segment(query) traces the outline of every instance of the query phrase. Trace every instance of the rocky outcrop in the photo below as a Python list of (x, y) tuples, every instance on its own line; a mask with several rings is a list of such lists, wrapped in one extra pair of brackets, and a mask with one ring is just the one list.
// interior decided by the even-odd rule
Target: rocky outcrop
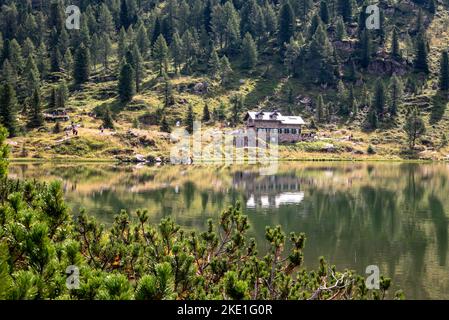
[(368, 72), (372, 74), (383, 75), (391, 75), (395, 74), (399, 76), (404, 76), (407, 72), (407, 65), (390, 58), (379, 57), (372, 61), (368, 67)]

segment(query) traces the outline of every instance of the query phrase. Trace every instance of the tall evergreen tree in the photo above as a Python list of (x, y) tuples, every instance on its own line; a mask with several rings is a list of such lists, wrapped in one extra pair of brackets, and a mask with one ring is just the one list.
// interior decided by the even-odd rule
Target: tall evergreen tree
[(321, 94), (318, 97), (316, 111), (316, 122), (321, 123), (323, 122), (324, 118), (324, 107), (325, 109), (323, 98)]
[(440, 75), (439, 87), (441, 91), (448, 91), (449, 89), (449, 62), (448, 53), (447, 51), (443, 51), (441, 55), (440, 70)]
[(205, 122), (209, 122), (211, 119), (210, 112), (208, 106), (208, 105), (206, 102), (203, 109), (203, 114), (202, 121)]
[(16, 94), (14, 89), (12, 85), (7, 82), (0, 87), (0, 110), (1, 124), (8, 130), (10, 138), (16, 136), (18, 132), (18, 125), (16, 112), (17, 106)]
[(402, 100), (403, 89), (403, 85), (401, 81), (397, 76), (393, 76), (391, 82), (390, 86), (391, 98), (391, 102), (390, 109), (389, 111), (391, 116), (395, 117), (397, 114), (401, 104)]
[(295, 15), (292, 7), (289, 0), (285, 0), (281, 7), (279, 16), (278, 39), (279, 47), (283, 48), (285, 43), (289, 43), (290, 39), (294, 34), (295, 28)]
[(231, 67), (231, 65), (227, 57), (225, 56), (223, 56), (220, 61), (220, 75), (222, 84), (224, 84), (228, 83), (230, 75), (231, 75), (233, 71)]
[(258, 59), (258, 54), (256, 44), (252, 37), (250, 33), (246, 33), (245, 37), (244, 37), (242, 45), (243, 61), (243, 67), (248, 69), (252, 69), (256, 66)]
[(170, 126), (165, 116), (163, 116), (160, 123), (160, 131), (163, 132), (170, 133), (171, 131)]
[(407, 135), (409, 142), (409, 146), (412, 151), (414, 149), (416, 144), (416, 140), (426, 132), (426, 127), (424, 121), (420, 115), (418, 109), (415, 107), (407, 118), (403, 129)]
[(161, 76), (168, 71), (168, 64), (169, 50), (165, 39), (163, 35), (159, 35), (154, 45), (153, 52), (153, 56), (155, 59), (157, 64), (159, 75)]
[(106, 129), (114, 129), (114, 120), (113, 120), (111, 112), (109, 108), (106, 108), (104, 113), (103, 115), (103, 119), (102, 126)]
[(373, 106), (376, 111), (378, 118), (382, 120), (385, 108), (386, 101), (385, 90), (385, 89), (384, 85), (381, 79), (378, 79), (376, 86), (374, 98), (373, 102)]
[(321, 2), (320, 0), (320, 17), (324, 24), (328, 24), (329, 22), (329, 12), (327, 2), (326, 0), (322, 0)]
[(188, 106), (188, 109), (185, 121), (186, 131), (190, 134), (194, 133), (193, 132), (193, 127), (195, 119), (191, 103)]
[(31, 101), (31, 109), (29, 115), (28, 127), (31, 128), (38, 128), (42, 126), (43, 126), (44, 122), (43, 115), (42, 116), (41, 100), (40, 93), (38, 88), (36, 88), (32, 96)]
[(352, 22), (353, 10), (353, 5), (352, 0), (339, 0), (338, 3), (338, 7), (339, 13), (343, 18), (344, 21), (348, 23), (348, 22)]
[(419, 72), (422, 72), (428, 75), (429, 71), (428, 59), (427, 42), (424, 33), (420, 33), (420, 34), (417, 39), (416, 48), (416, 54), (414, 62), (415, 70)]
[(370, 62), (371, 58), (371, 48), (372, 46), (371, 41), (371, 37), (370, 33), (368, 29), (364, 29), (361, 35), (360, 44), (360, 60), (362, 67), (367, 68)]
[(121, 68), (119, 78), (118, 87), (118, 91), (121, 103), (122, 102), (126, 102), (124, 103), (131, 101), (133, 97), (135, 94), (135, 80), (134, 71), (131, 65), (127, 63), (125, 63)]
[(397, 27), (393, 28), (392, 39), (392, 47), (391, 51), (392, 57), (396, 59), (400, 59), (401, 57), (399, 42), (397, 31)]
[(88, 81), (90, 73), (90, 56), (88, 48), (82, 43), (76, 51), (74, 62), (73, 77), (76, 85), (84, 83)]

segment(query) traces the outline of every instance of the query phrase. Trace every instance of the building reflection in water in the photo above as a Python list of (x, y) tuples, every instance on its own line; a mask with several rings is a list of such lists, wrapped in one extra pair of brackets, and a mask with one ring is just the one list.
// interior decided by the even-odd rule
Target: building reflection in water
[(270, 176), (260, 176), (257, 172), (251, 171), (253, 172), (237, 172), (233, 177), (233, 184), (235, 188), (244, 191), (246, 198), (246, 208), (278, 208), (283, 205), (299, 204), (303, 201), (305, 193), (300, 188), (301, 183), (299, 178), (293, 174)]

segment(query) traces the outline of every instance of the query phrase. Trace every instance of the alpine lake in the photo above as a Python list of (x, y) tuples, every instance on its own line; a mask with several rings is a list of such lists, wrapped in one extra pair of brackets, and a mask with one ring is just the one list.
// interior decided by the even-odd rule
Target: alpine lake
[(208, 218), (218, 223), (221, 211), (238, 201), (251, 222), (250, 236), (256, 238), (260, 252), (267, 247), (264, 236), (266, 226), (281, 225), (285, 232), (302, 232), (306, 233), (305, 268), (317, 268), (320, 255), (340, 270), (351, 269), (363, 275), (368, 266), (378, 266), (382, 274), (393, 279), (392, 291), (403, 289), (407, 299), (449, 299), (449, 163), (353, 162), (287, 162), (280, 164), (275, 174), (265, 175), (255, 166), (171, 166), (120, 165), (112, 163), (11, 163), (9, 171), (10, 178), (31, 179), (46, 181), (61, 180), (73, 216), (84, 210), (106, 225), (112, 224), (115, 215), (124, 209), (134, 214), (137, 209), (147, 209), (152, 222), (157, 223), (164, 217), (171, 217), (187, 230), (205, 230)]

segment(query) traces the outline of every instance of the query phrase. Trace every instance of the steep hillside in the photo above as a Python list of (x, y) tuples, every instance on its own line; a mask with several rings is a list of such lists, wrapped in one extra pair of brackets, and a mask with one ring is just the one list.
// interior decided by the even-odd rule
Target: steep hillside
[[(308, 130), (317, 132), (317, 140), (281, 146), (281, 156), (285, 159), (446, 159), (449, 154), (446, 136), (448, 132), (447, 93), (440, 88), (440, 55), (448, 46), (449, 14), (446, 3), (430, 1), (383, 1), (379, 4), (381, 25), (379, 30), (367, 30), (364, 26), (366, 5), (360, 1), (334, 0), (320, 1), (238, 1), (198, 0), (190, 2), (177, 0), (136, 2), (131, 0), (81, 1), (81, 30), (66, 30), (63, 26), (63, 2), (45, 3), (33, 0), (26, 5), (11, 0), (2, 2), (1, 16), (5, 22), (15, 18), (19, 23), (14, 26), (1, 23), (2, 80), (4, 93), (9, 82), (15, 90), (18, 102), (14, 105), (18, 131), (9, 141), (14, 158), (124, 159), (138, 155), (157, 157), (168, 157), (171, 145), (169, 133), (160, 131), (164, 121), (172, 128), (185, 125), (190, 104), (196, 119), (202, 119), (206, 104), (212, 116), (202, 126), (218, 128), (240, 126), (246, 110), (279, 110), (286, 114), (301, 115), (309, 125)], [(71, 119), (60, 123), (61, 131), (56, 130), (53, 122), (45, 121), (34, 127), (29, 125), (34, 114), (33, 87), (30, 83), (30, 66), (37, 69), (38, 77), (36, 89), (40, 96), (39, 112), (49, 113), (58, 108), (63, 108)], [(427, 131), (417, 139), (416, 147), (410, 149), (404, 125), (416, 106)], [(124, 65), (133, 66), (132, 83), (138, 74), (131, 99), (123, 100), (118, 88)], [(397, 99), (397, 115), (392, 114), (393, 96), (392, 92), (393, 74), (403, 89)], [(418, 65), (419, 45), (423, 45), (429, 70), (428, 74)], [(114, 129), (99, 130), (109, 112), (113, 118)], [(380, 111), (376, 104), (377, 88), (382, 81), (384, 88)], [(8, 127), (7, 100), (1, 100), (3, 124)], [(77, 136), (63, 131), (73, 123), (79, 125)], [(81, 60), (80, 48), (87, 45), (90, 57), (87, 61)], [(86, 79), (78, 81), (78, 76), (84, 63), (88, 70)], [(56, 88), (66, 83), (68, 91), (64, 96)], [(110, 40), (109, 54), (105, 54), (105, 38)], [(395, 53), (394, 27), (399, 48)], [(285, 36), (291, 39), (288, 44), (280, 45)], [(232, 70), (226, 69), (225, 58), (229, 59)]]

